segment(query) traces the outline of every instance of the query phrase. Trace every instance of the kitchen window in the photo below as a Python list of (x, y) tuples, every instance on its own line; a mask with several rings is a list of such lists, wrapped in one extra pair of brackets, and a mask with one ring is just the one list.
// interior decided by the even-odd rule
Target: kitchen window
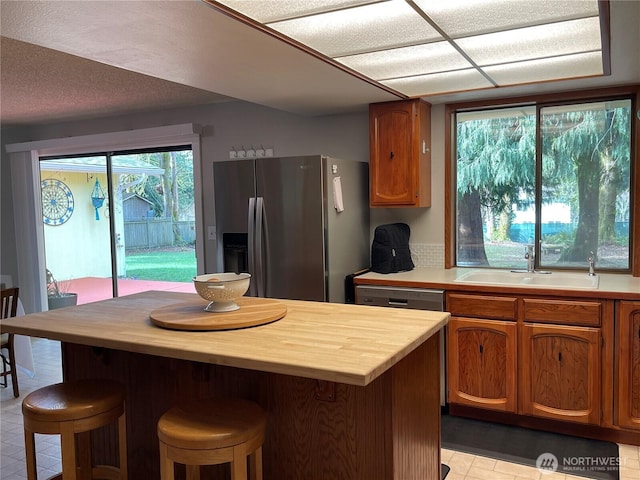
[(460, 267), (469, 266), (516, 269), (527, 269), (526, 248), (531, 245), (535, 253), (535, 267), (543, 269), (587, 269), (588, 257), (594, 257), (599, 270), (630, 272), (632, 267), (633, 161), (632, 149), (634, 97), (629, 96), (548, 103), (531, 101), (517, 105), (452, 110), (453, 210), (455, 264)]

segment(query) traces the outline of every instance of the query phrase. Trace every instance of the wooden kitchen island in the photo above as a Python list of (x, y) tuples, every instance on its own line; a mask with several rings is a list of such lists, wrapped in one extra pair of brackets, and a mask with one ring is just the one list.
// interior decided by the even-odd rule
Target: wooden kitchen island
[[(159, 308), (200, 298), (193, 293), (149, 292), (1, 321), (1, 331), (63, 341), (63, 378), (110, 378), (120, 380), (127, 388), (127, 420), (129, 479), (159, 478), (156, 424), (161, 414), (177, 402), (214, 396), (238, 396), (256, 401), (267, 410), (267, 433), (263, 451), (265, 480), (436, 480), (440, 478), (440, 406), (439, 331), (448, 321), (449, 313), (312, 302), (281, 300), (288, 307), (286, 317), (272, 323), (245, 329), (200, 332), (163, 329), (151, 323), (149, 313)], [(96, 461), (116, 461), (115, 432), (107, 429), (94, 433)], [(229, 478), (227, 465), (203, 468), (203, 480)], [(184, 469), (180, 469), (177, 478), (184, 478)]]

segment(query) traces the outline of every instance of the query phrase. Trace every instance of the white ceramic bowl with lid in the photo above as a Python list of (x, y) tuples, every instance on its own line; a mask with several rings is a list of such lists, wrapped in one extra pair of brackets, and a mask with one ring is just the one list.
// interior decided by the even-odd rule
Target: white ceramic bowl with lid
[(216, 273), (212, 274), (200, 275), (193, 278), (194, 285), (197, 293), (204, 299), (210, 301), (205, 310), (211, 312), (229, 312), (239, 309), (236, 300), (244, 295), (249, 287), (251, 275), (248, 273)]

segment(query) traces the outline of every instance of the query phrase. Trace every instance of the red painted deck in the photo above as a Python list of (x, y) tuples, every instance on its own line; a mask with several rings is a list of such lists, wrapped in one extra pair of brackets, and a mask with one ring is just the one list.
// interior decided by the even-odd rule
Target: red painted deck
[[(78, 294), (78, 304), (82, 304), (91, 303), (96, 301), (108, 299), (113, 297), (112, 278), (85, 277), (63, 282), (65, 292), (72, 292)], [(192, 282), (172, 282), (126, 279), (118, 279), (118, 296), (125, 296), (140, 292), (152, 290), (182, 292), (195, 293), (195, 289)]]

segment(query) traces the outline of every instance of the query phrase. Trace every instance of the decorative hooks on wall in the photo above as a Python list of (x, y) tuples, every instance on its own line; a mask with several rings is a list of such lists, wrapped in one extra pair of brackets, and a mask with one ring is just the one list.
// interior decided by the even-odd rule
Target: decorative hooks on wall
[(252, 144), (248, 149), (243, 145), (238, 149), (232, 145), (229, 155), (229, 159), (250, 158), (274, 157), (274, 152), (273, 148), (266, 148), (262, 145), (259, 147), (254, 147)]

